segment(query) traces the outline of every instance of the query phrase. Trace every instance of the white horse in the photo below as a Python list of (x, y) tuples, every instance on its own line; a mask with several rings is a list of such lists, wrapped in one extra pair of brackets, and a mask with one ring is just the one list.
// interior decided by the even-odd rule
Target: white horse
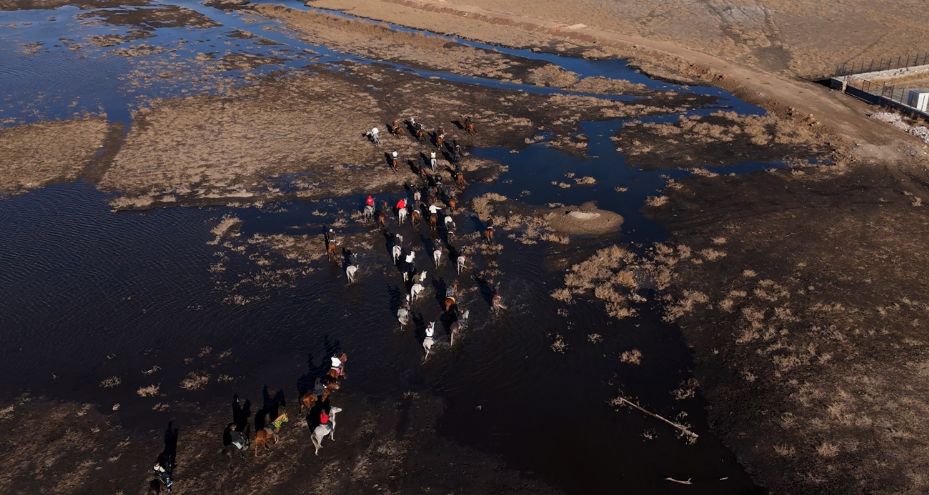
[(435, 330), (435, 322), (430, 322), (427, 326), (425, 330), (425, 337), (422, 345), (425, 352), (424, 361), (429, 357), (429, 354), (435, 342), (434, 336)]
[(354, 265), (348, 265), (345, 270), (349, 283), (354, 283), (356, 275), (356, 273), (358, 270), (358, 266)]
[(406, 217), (407, 217), (408, 211), (406, 208), (402, 208), (398, 210), (398, 219), (401, 224), (405, 221)]
[(407, 298), (407, 301), (398, 309), (397, 314), (397, 319), (400, 325), (400, 329), (403, 330), (409, 323), (410, 319), (409, 302), (409, 298)]
[(466, 309), (456, 321), (451, 324), (450, 329), (450, 345), (454, 346), (455, 340), (464, 329), (465, 331), (468, 321), (469, 315), (469, 311)]
[(444, 217), (444, 224), (446, 231), (451, 232), (455, 231), (455, 224), (453, 218), (449, 215), (448, 215)]
[(460, 275), (462, 271), (462, 270), (466, 268), (467, 259), (465, 255), (461, 255), (457, 257), (457, 271), (458, 275)]
[(373, 218), (375, 210), (373, 206), (369, 205), (366, 205), (363, 210), (363, 217), (364, 221), (368, 222), (373, 221)]
[(394, 264), (397, 264), (402, 254), (402, 249), (400, 245), (399, 244), (395, 244), (392, 248), (392, 255)]
[(440, 247), (437, 247), (433, 252), (433, 257), (435, 264), (437, 267), (440, 265), (442, 256), (442, 251)]
[(419, 283), (412, 284), (410, 291), (410, 300), (414, 302), (425, 289), (423, 285)]
[(328, 435), (333, 442), (334, 440), (334, 432), (336, 424), (336, 415), (343, 410), (337, 407), (331, 407), (329, 414), (329, 423), (324, 425), (322, 424), (317, 426), (314, 430), (311, 436), (311, 440), (315, 448), (315, 455), (318, 456), (318, 452), (322, 447), (322, 440)]
[(427, 277), (427, 271), (423, 270), (419, 274), (415, 279), (416, 280), (421, 284), (424, 283)]

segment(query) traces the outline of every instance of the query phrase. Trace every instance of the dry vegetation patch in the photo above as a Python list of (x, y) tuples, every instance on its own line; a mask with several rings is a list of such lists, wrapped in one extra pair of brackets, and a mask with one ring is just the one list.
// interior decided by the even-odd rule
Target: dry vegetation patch
[(93, 159), (97, 151), (103, 144), (108, 131), (108, 126), (104, 118), (89, 117), (78, 120), (44, 122), (16, 127), (0, 129), (0, 194), (8, 194), (40, 187), (54, 181), (75, 179)]
[(625, 125), (614, 139), (634, 165), (647, 168), (689, 168), (707, 165), (729, 165), (746, 161), (781, 161), (796, 156), (813, 156), (831, 151), (818, 124), (810, 119), (780, 117), (773, 114), (761, 116), (745, 115), (720, 111), (705, 117), (697, 116), (681, 116), (676, 123), (645, 123), (633, 122)]

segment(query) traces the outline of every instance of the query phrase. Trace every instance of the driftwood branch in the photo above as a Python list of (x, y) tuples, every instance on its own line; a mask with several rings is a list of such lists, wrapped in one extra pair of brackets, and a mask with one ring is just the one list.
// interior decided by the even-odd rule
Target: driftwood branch
[(635, 409), (644, 414), (659, 420), (669, 425), (695, 440), (699, 438), (699, 435), (693, 432), (683, 425), (677, 423), (657, 414), (647, 410), (635, 403), (621, 396), (614, 399), (615, 403), (626, 405)]
[(692, 480), (693, 479), (689, 478), (686, 480), (680, 480), (670, 477), (666, 477), (665, 480), (671, 482), (683, 485), (692, 485)]

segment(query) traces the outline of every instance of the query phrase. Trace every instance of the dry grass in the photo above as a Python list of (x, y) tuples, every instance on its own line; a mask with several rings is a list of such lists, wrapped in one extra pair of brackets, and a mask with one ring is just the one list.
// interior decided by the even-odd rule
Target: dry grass
[(86, 168), (104, 142), (108, 129), (105, 119), (89, 117), (79, 120), (45, 122), (9, 128), (0, 128), (0, 195), (13, 193), (37, 188), (56, 181), (73, 180)]

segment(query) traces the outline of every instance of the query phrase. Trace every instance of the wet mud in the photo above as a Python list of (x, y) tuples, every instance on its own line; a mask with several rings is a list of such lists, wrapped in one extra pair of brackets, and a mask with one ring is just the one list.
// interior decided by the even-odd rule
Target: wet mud
[(926, 340), (920, 329), (927, 313), (925, 275), (926, 259), (925, 170), (907, 165), (880, 166), (856, 165), (843, 172), (812, 170), (766, 172), (737, 177), (694, 177), (669, 194), (668, 203), (648, 211), (669, 226), (671, 242), (685, 247), (689, 253), (712, 252), (713, 260), (684, 257), (679, 249), (665, 250), (667, 318), (678, 322), (694, 349), (698, 374), (710, 405), (710, 419), (740, 455), (753, 475), (772, 491), (818, 493), (857, 492), (882, 493), (916, 493), (926, 490), (927, 479), (916, 467), (928, 453), (921, 445), (921, 418), (928, 407), (924, 386)]

